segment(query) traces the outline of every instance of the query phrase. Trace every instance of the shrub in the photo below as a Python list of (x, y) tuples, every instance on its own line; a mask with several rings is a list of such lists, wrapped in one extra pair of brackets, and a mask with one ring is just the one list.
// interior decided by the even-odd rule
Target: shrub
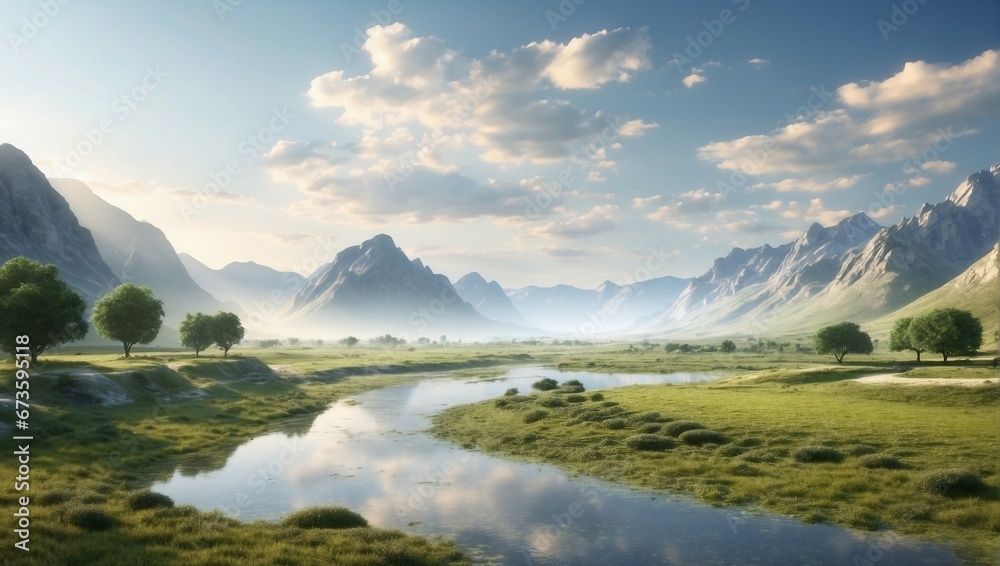
[(546, 411), (541, 409), (537, 409), (528, 412), (524, 415), (523, 420), (524, 423), (529, 424), (539, 421), (547, 417), (549, 413)]
[(838, 463), (843, 460), (843, 455), (838, 451), (831, 447), (825, 446), (807, 446), (798, 448), (792, 451), (791, 455), (794, 460), (801, 463), (826, 463), (824, 462)]
[(541, 391), (547, 391), (555, 389), (558, 387), (558, 382), (551, 378), (544, 378), (540, 380), (533, 383), (532, 387)]
[(941, 469), (928, 471), (918, 478), (916, 486), (923, 491), (947, 497), (958, 497), (973, 496), (981, 492), (986, 487), (981, 479), (975, 474), (967, 470), (954, 468), (955, 469)]
[(508, 400), (504, 399), (500, 398), (502, 399), (497, 399), (494, 401), (494, 405), (498, 408), (502, 408), (507, 407), (510, 403)]
[(627, 437), (624, 442), (627, 447), (636, 450), (655, 451), (669, 449), (675, 445), (672, 440), (664, 436), (653, 434), (639, 434)]
[(613, 418), (608, 420), (603, 423), (606, 428), (614, 430), (619, 430), (627, 428), (627, 423), (626, 419), (620, 418)]
[(95, 505), (82, 504), (69, 507), (65, 512), (64, 516), (67, 522), (82, 529), (90, 531), (103, 531), (114, 527), (116, 523), (115, 519), (109, 514), (101, 508)]
[(516, 388), (510, 388), (505, 391), (504, 396), (512, 396), (517, 395), (519, 394), (519, 390), (515, 387)]
[(892, 456), (884, 454), (869, 454), (859, 457), (857, 461), (860, 466), (870, 469), (899, 469), (903, 467), (901, 462), (896, 458)]
[(675, 421), (665, 425), (663, 428), (664, 433), (671, 436), (678, 436), (687, 431), (705, 428), (699, 423), (692, 421)]
[(723, 444), (726, 440), (725, 436), (718, 432), (705, 429), (696, 429), (683, 432), (679, 435), (679, 439), (686, 444), (696, 446), (701, 446), (707, 444)]
[(619, 405), (619, 403), (614, 401), (605, 401), (601, 403), (601, 406), (606, 407), (610, 407)]
[(604, 400), (604, 395), (599, 392), (595, 392), (590, 395), (590, 400), (595, 402)]
[(631, 418), (637, 422), (649, 423), (658, 421), (661, 417), (661, 413), (654, 411), (650, 411), (637, 414), (631, 417)]
[(564, 386), (583, 386), (582, 382), (576, 379), (570, 379), (572, 380), (568, 380), (563, 383)]
[(537, 403), (543, 407), (552, 408), (565, 407), (569, 404), (563, 399), (558, 397), (548, 397), (541, 400)]
[(654, 434), (660, 432), (662, 429), (662, 424), (656, 423), (648, 423), (640, 426), (638, 430), (642, 433), (647, 434)]
[(716, 453), (722, 456), (729, 457), (733, 457), (738, 456), (745, 453), (749, 451), (749, 449), (745, 447), (730, 443), (721, 446), (717, 449)]
[(739, 456), (740, 459), (749, 462), (758, 463), (773, 462), (776, 460), (776, 456), (770, 452), (764, 449), (752, 449)]
[(586, 396), (578, 394), (570, 394), (565, 397), (565, 400), (570, 403), (579, 403), (584, 402), (588, 399)]
[(585, 392), (585, 388), (583, 386), (573, 385), (565, 385), (565, 384), (559, 388), (559, 393), (566, 393), (577, 394)]
[(313, 506), (296, 511), (289, 515), (282, 521), (282, 525), (308, 529), (344, 529), (369, 526), (365, 518), (343, 506)]
[(146, 489), (138, 491), (132, 492), (127, 495), (125, 500), (128, 507), (133, 510), (141, 510), (162, 507), (172, 507), (175, 503), (169, 496)]

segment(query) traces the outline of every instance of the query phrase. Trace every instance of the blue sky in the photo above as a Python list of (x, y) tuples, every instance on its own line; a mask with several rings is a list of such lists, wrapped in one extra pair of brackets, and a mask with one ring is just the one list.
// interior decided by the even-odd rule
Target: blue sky
[(758, 0), (647, 2), (420, 2), (411, 0), (343, 3), (242, 0), (123, 3), (107, 1), (19, 0), (8, 2), (0, 21), (6, 42), (0, 49), (0, 139), (22, 148), (49, 177), (79, 177), (110, 202), (162, 228), (177, 248), (216, 268), (239, 259), (307, 273), (337, 250), (382, 232), (391, 234), (405, 251), (454, 279), (473, 269), (507, 287), (569, 283), (585, 287), (667, 275), (696, 276), (731, 248), (788, 242), (817, 221), (827, 226), (861, 210), (887, 225), (916, 212), (921, 203), (942, 201), (966, 176), (999, 160), (1000, 10), (996, 1), (765, 2)]

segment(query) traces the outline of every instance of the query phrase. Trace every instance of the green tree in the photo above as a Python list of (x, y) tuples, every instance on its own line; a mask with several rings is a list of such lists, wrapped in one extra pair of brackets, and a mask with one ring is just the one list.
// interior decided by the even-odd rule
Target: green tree
[(194, 349), (198, 358), (199, 352), (206, 349), (214, 343), (212, 337), (212, 331), (213, 317), (200, 312), (193, 315), (189, 312), (180, 324), (179, 331), (181, 344), (186, 347)]
[(851, 322), (844, 322), (835, 325), (824, 327), (814, 337), (814, 347), (816, 352), (820, 354), (832, 353), (839, 363), (843, 363), (844, 356), (849, 353), (864, 354), (870, 354), (873, 350), (873, 345), (869, 335), (861, 331), (859, 325)]
[(164, 315), (163, 302), (155, 298), (150, 287), (126, 283), (117, 287), (95, 303), (92, 315), (92, 321), (99, 335), (123, 343), (125, 357), (129, 358), (132, 347), (136, 344), (148, 344), (156, 338), (162, 325), (162, 319)]
[(239, 318), (236, 314), (229, 312), (220, 312), (212, 318), (211, 333), (212, 341), (220, 347), (224, 352), (224, 357), (228, 357), (228, 351), (235, 345), (240, 343), (243, 339), (245, 335), (245, 330)]
[(729, 340), (724, 340), (720, 346), (720, 350), (724, 353), (733, 353), (736, 349), (736, 345), (733, 341)]
[(84, 317), (86, 305), (82, 298), (60, 279), (56, 265), (44, 265), (21, 256), (7, 261), (0, 269), (0, 350), (16, 357), (16, 337), (29, 336), (28, 353), (33, 365), (41, 353), (60, 344), (84, 338), (88, 330), (88, 325)]
[(359, 343), (359, 339), (353, 336), (349, 336), (340, 340), (338, 343), (348, 348), (352, 348)]
[(913, 320), (908, 333), (913, 344), (923, 350), (940, 353), (943, 357), (943, 362), (947, 362), (949, 356), (955, 354), (968, 354), (975, 353), (982, 344), (983, 340), (981, 323), (971, 312), (952, 308), (934, 310)]
[(918, 364), (921, 360), (921, 354), (925, 348), (918, 347), (911, 337), (910, 329), (914, 318), (906, 317), (897, 320), (890, 334), (889, 341), (889, 347), (890, 351), (895, 352), (906, 350), (910, 350), (916, 353)]

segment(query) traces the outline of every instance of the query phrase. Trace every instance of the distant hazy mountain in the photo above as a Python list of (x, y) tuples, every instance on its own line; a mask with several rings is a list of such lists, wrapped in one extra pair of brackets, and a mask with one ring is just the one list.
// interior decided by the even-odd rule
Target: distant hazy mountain
[(190, 255), (181, 252), (180, 259), (194, 280), (202, 287), (220, 299), (235, 301), (248, 315), (258, 313), (266, 316), (265, 312), (282, 306), (304, 285), (305, 277), (293, 272), (283, 272), (252, 262), (233, 262), (218, 270), (206, 266)]
[(195, 282), (188, 273), (171, 244), (161, 230), (148, 222), (140, 222), (126, 212), (108, 203), (95, 194), (82, 182), (71, 179), (51, 179), (52, 185), (67, 201), (83, 225), (91, 231), (102, 258), (120, 280), (150, 287), (156, 297), (164, 302), (165, 324), (176, 327), (188, 312), (214, 313), (220, 310), (231, 310)]
[(454, 288), (462, 299), (470, 304), (481, 314), (487, 318), (502, 322), (508, 322), (525, 326), (530, 326), (529, 322), (521, 315), (496, 280), (487, 282), (478, 272), (473, 272), (464, 276), (454, 283)]
[(594, 290), (587, 290), (568, 285), (559, 285), (551, 287), (530, 286), (507, 292), (515, 306), (532, 325), (548, 330), (594, 336), (622, 330), (642, 319), (662, 311), (674, 303), (690, 280), (671, 277), (663, 277), (625, 285), (619, 285), (607, 280)]
[(394, 243), (391, 237), (383, 234), (339, 252), (333, 262), (320, 269), (292, 298), (280, 312), (286, 324), (316, 332), (351, 334), (358, 336), (397, 333), (411, 338), (422, 337), (434, 338), (442, 334), (453, 336), (486, 336), (517, 328), (513, 325), (504, 325), (485, 318), (459, 296), (447, 277), (435, 273), (418, 259), (411, 261)]
[(102, 258), (91, 232), (82, 226), (65, 198), (58, 193), (24, 153), (10, 144), (1, 144), (0, 149), (0, 263), (17, 256), (24, 256), (47, 264), (52, 263), (59, 267), (61, 277), (91, 303), (121, 282)]

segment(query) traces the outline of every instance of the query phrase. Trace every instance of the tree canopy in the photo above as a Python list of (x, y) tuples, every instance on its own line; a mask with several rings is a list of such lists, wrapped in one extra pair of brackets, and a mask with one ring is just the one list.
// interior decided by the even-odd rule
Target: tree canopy
[(724, 340), (720, 346), (720, 350), (725, 353), (730, 353), (735, 352), (736, 348), (736, 344), (730, 340)]
[(126, 283), (114, 289), (95, 303), (92, 315), (92, 320), (99, 335), (123, 343), (126, 358), (130, 357), (131, 348), (136, 344), (148, 344), (156, 338), (162, 325), (164, 313), (162, 301), (155, 298), (150, 287)]
[(88, 325), (84, 317), (86, 305), (83, 299), (58, 277), (58, 268), (54, 265), (43, 265), (36, 261), (19, 256), (6, 262), (0, 269), (0, 349), (14, 357), (17, 353), (15, 341), (17, 336), (29, 336), (28, 351), (32, 365), (44, 351), (61, 344), (84, 338), (88, 330)]
[(845, 322), (825, 327), (814, 336), (814, 347), (816, 352), (820, 354), (832, 353), (839, 363), (843, 363), (843, 359), (847, 353), (864, 354), (870, 354), (873, 350), (873, 345), (870, 336), (866, 333), (861, 331), (858, 324), (850, 322)]
[(228, 351), (235, 345), (240, 343), (243, 339), (245, 335), (245, 330), (239, 318), (236, 314), (229, 312), (220, 312), (212, 318), (212, 331), (211, 335), (213, 342), (221, 348), (224, 352), (224, 357), (228, 355)]
[(945, 363), (951, 355), (975, 353), (982, 344), (983, 340), (981, 323), (971, 312), (952, 308), (934, 310), (913, 320), (910, 324), (907, 335), (914, 346), (923, 350), (940, 353)]
[(890, 351), (895, 352), (906, 350), (910, 350), (915, 352), (917, 356), (917, 362), (920, 362), (920, 357), (925, 348), (919, 347), (911, 338), (910, 329), (914, 318), (906, 317), (897, 320), (890, 334), (889, 341), (889, 347)]
[(201, 351), (210, 347), (214, 343), (212, 332), (213, 317), (200, 312), (194, 314), (188, 313), (185, 318), (181, 323), (179, 329), (180, 341), (183, 346), (194, 349), (197, 357)]

